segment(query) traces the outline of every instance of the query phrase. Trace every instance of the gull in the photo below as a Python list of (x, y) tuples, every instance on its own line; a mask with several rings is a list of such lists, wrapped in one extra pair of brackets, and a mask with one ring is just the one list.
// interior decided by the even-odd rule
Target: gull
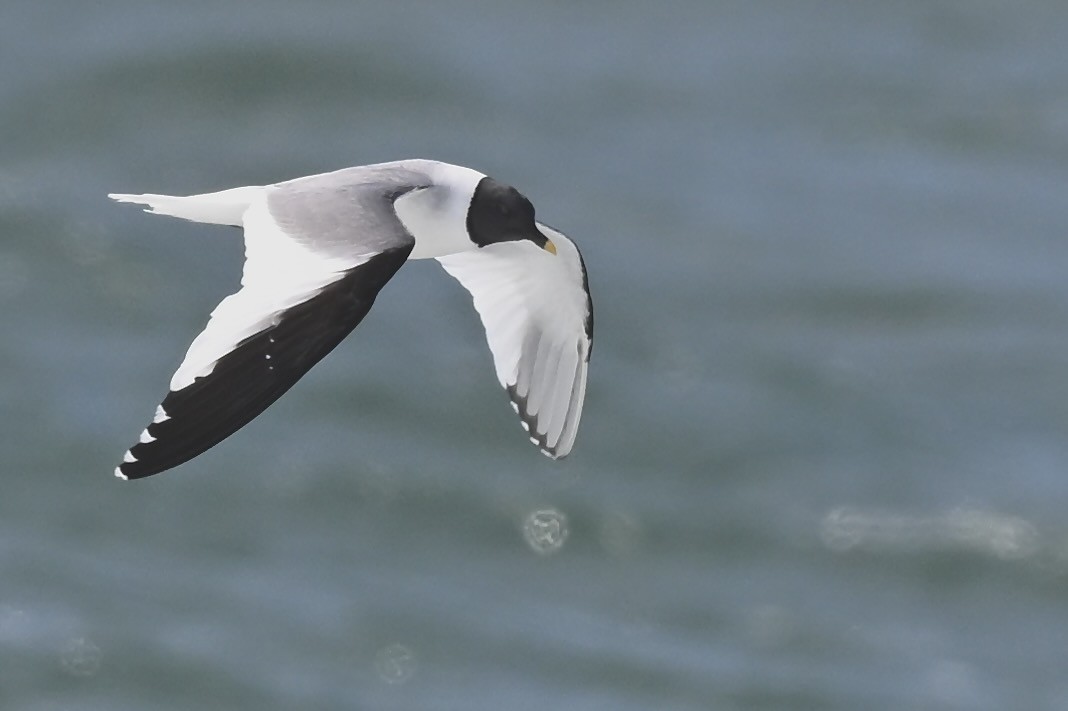
[(435, 259), (469, 292), (484, 327), (496, 374), (531, 441), (553, 460), (571, 452), (582, 412), (592, 343), (593, 315), (585, 265), (575, 244), (559, 231), (536, 220), (534, 206), (520, 191), (469, 168), (431, 160), (407, 160), (349, 168), (262, 186), (249, 186), (190, 196), (109, 194), (115, 201), (145, 205), (145, 211), (201, 223), (243, 227), (245, 254), (240, 290), (219, 302), (203, 331), (191, 343), (151, 421), (113, 473), (121, 479), (138, 479), (164, 471), (194, 458), (242, 428), (286, 392), (360, 323), (389, 279), (409, 259)]

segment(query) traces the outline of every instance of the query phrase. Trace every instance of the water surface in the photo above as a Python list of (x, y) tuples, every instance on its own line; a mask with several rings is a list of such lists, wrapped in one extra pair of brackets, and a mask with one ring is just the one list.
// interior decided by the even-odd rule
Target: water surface
[[(111, 0), (97, 3), (9, 2), (0, 25), (0, 379), (0, 705), (5, 709), (992, 709), (1068, 708), (1068, 533), (1063, 514), (1068, 495), (1068, 200), (1068, 52), (1062, 39), (1068, 7), (1055, 1), (822, 2), (514, 3), (372, 3), (150, 4)], [(159, 477), (122, 484), (110, 472), (148, 420), (184, 350), (218, 300), (237, 287), (242, 249), (236, 231), (151, 217), (104, 199), (108, 191), (199, 193), (407, 156), (468, 164), (522, 188), (546, 219), (583, 247), (597, 310), (597, 339), (583, 426), (573, 456), (554, 464), (528, 445), (495, 381), (479, 324), (465, 292), (432, 263), (405, 267), (355, 334), (264, 416), (201, 458)]]

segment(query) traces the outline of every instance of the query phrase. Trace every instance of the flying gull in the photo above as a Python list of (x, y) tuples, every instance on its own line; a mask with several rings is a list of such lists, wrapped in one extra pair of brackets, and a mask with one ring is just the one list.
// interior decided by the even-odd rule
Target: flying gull
[(142, 478), (174, 467), (208, 450), (247, 424), (290, 388), (362, 321), (383, 286), (408, 259), (434, 258), (469, 291), (484, 326), (497, 375), (532, 442), (554, 460), (571, 452), (582, 412), (592, 340), (593, 314), (584, 262), (574, 243), (560, 232), (536, 220), (533, 204), (514, 188), (468, 168), (430, 160), (409, 160), (343, 169), (264, 186), (250, 186), (191, 196), (110, 194), (113, 200), (146, 205), (146, 211), (202, 223), (242, 226), (246, 251), (240, 289), (216, 306), (205, 329), (192, 342), (152, 420), (114, 472), (121, 479)]

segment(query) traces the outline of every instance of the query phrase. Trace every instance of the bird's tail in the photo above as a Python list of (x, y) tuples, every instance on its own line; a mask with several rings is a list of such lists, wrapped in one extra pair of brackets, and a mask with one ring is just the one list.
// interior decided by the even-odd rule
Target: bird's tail
[(120, 202), (146, 205), (145, 212), (171, 216), (202, 223), (241, 226), (243, 216), (253, 201), (262, 194), (265, 188), (261, 186), (247, 186), (211, 193), (188, 196), (171, 196), (152, 194), (135, 195), (131, 194), (109, 194), (108, 197)]

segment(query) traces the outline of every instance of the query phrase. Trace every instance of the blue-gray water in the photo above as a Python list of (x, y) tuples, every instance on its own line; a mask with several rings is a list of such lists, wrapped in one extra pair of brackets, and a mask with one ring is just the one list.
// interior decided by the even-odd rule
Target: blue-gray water
[[(180, 3), (12, 1), (0, 13), (0, 708), (5, 710), (284, 709), (842, 709), (1068, 709), (1068, 113), (1068, 5), (1059, 0), (752, 1), (355, 3), (351, 2)], [(545, 220), (569, 233), (585, 251), (598, 325), (584, 422), (572, 457), (554, 464), (528, 444), (495, 380), (480, 326), (464, 291), (431, 262), (406, 266), (355, 334), (264, 416), (205, 456), (159, 477), (123, 484), (110, 473), (149, 419), (185, 349), (219, 299), (236, 288), (242, 253), (237, 231), (152, 217), (105, 200), (107, 191), (196, 193), (406, 156), (468, 164), (523, 189)], [(534, 550), (555, 532), (543, 513), (528, 542), (523, 522), (540, 510), (566, 516), (566, 536), (555, 552)]]

